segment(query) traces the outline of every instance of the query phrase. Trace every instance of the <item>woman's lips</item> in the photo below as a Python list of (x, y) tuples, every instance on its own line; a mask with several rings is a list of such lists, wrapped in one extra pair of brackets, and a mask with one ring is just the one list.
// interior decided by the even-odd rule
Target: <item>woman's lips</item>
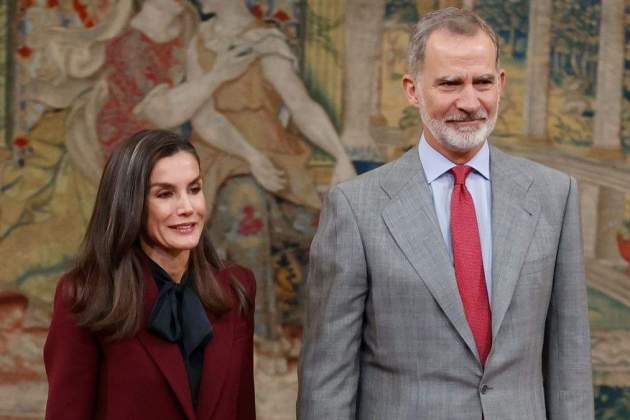
[(175, 230), (179, 233), (191, 233), (194, 229), (197, 223), (195, 222), (191, 222), (189, 223), (185, 223), (174, 225), (169, 226), (170, 228)]

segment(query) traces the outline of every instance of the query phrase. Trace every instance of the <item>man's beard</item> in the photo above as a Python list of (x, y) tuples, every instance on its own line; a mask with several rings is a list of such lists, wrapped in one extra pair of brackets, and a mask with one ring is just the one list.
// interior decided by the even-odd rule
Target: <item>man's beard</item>
[[(441, 120), (431, 118), (426, 111), (425, 102), (423, 97), (419, 94), (420, 110), (420, 115), (425, 128), (429, 130), (438, 141), (447, 148), (453, 150), (460, 152), (465, 152), (473, 149), (483, 143), (494, 129), (497, 119), (499, 104), (498, 98), (495, 110), (497, 110), (494, 115), (489, 116), (485, 109), (481, 108), (474, 113), (457, 112), (447, 115)], [(486, 120), (477, 127), (471, 126), (458, 128), (450, 126), (444, 121), (471, 121), (483, 118)]]

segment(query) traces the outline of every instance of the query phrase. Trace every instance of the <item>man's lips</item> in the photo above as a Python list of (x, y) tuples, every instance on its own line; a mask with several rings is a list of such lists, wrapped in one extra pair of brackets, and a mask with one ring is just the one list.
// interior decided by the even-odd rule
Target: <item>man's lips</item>
[(446, 119), (446, 123), (461, 125), (474, 125), (482, 123), (485, 121), (485, 118), (479, 118), (477, 119), (456, 120), (455, 119), (447, 120)]

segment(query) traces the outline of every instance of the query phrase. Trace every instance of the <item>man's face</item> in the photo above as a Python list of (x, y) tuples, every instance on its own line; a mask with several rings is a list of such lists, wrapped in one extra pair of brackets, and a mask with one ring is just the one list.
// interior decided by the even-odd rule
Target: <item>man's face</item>
[(500, 95), (505, 82), (505, 75), (503, 71), (497, 71), (495, 63), (495, 48), (489, 36), (480, 30), (473, 36), (456, 35), (445, 29), (440, 29), (430, 35), (426, 46), (424, 62), (415, 80), (410, 74), (403, 77), (403, 85), (409, 101), (413, 105), (419, 107), (424, 127), (425, 137), (430, 144), (448, 157), (452, 155), (473, 155), (480, 149), (487, 137), (492, 131), (496, 122)]

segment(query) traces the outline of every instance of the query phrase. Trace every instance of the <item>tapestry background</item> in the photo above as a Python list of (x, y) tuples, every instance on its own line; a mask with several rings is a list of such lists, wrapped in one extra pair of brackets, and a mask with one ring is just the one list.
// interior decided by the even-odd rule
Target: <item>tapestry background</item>
[[(209, 0), (218, 15), (210, 20), (199, 14), (196, 0), (177, 15), (179, 31), (142, 32), (142, 8), (153, 0), (10, 0), (0, 5), (0, 102), (0, 418), (42, 418), (47, 393), (41, 356), (55, 283), (72, 261), (86, 225), (103, 161), (112, 145), (133, 131), (163, 123), (189, 137), (202, 151), (213, 238), (222, 255), (254, 269), (258, 283), (256, 315), (256, 376), (258, 413), (261, 419), (293, 419), (296, 390), (296, 363), (300, 348), (304, 279), (310, 241), (316, 229), (321, 200), (330, 183), (370, 169), (396, 158), (417, 141), (421, 127), (416, 110), (408, 106), (399, 85), (406, 68), (406, 46), (410, 27), (426, 12), (449, 5), (473, 8), (493, 26), (501, 38), (501, 64), (509, 76), (493, 144), (572, 174), (580, 182), (584, 244), (587, 263), (597, 419), (630, 419), (630, 199), (630, 6), (630, 0), (246, 0), (243, 14), (226, 22), (242, 34), (227, 41), (212, 26), (229, 0)], [(278, 57), (299, 76), (270, 80), (254, 57), (232, 82), (223, 80), (208, 115), (222, 114), (236, 127), (233, 142), (251, 145), (227, 154), (211, 135), (218, 128), (205, 120), (160, 114), (156, 102), (185, 82), (190, 72), (212, 73), (228, 46), (249, 43), (264, 45), (264, 53)], [(288, 187), (276, 189), (273, 167), (287, 175)], [(197, 60), (192, 64), (188, 53), (194, 50)]]

